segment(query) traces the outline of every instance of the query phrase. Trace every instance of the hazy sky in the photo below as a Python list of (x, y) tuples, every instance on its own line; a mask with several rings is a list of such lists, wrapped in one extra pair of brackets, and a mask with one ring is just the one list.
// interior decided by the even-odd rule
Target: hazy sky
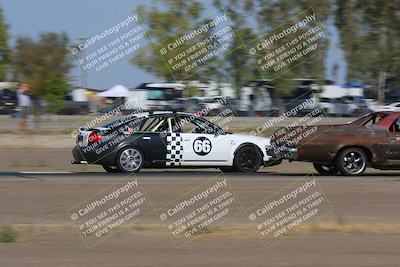
[[(33, 38), (37, 38), (41, 32), (60, 32), (65, 31), (72, 41), (76, 41), (80, 38), (87, 37), (110, 26), (117, 19), (123, 17), (128, 11), (133, 9), (135, 5), (148, 4), (151, 0), (126, 0), (110, 1), (86, 0), (0, 0), (0, 3), (4, 10), (6, 20), (10, 25), (11, 44), (13, 44), (16, 36), (28, 36)], [(111, 69), (107, 73), (93, 77), (92, 73), (88, 73), (88, 86), (94, 88), (101, 88), (105, 89), (117, 84), (122, 84), (128, 87), (135, 87), (139, 84), (145, 82), (162, 81), (123, 60)], [(336, 29), (329, 23), (328, 28), (333, 46), (328, 52), (327, 73), (332, 66), (334, 61), (340, 65), (338, 78), (340, 83), (344, 81), (345, 71), (345, 64), (343, 63), (341, 51), (337, 48), (338, 36)], [(75, 85), (80, 85), (79, 72), (77, 67), (71, 73)], [(328, 74), (326, 78), (330, 78)]]

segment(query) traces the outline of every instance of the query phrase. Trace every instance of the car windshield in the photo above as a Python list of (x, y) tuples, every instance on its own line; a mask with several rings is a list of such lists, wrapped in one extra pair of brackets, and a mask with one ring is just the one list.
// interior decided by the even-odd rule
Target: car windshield
[(351, 125), (364, 126), (371, 126), (377, 123), (386, 117), (387, 117), (387, 114), (382, 112), (378, 112), (378, 113), (369, 114), (365, 116), (350, 123)]

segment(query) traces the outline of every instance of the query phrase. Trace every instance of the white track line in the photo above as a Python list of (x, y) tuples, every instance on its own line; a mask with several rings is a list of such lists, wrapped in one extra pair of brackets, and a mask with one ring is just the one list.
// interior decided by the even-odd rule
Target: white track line
[(53, 172), (51, 171), (44, 172), (42, 171), (25, 171), (21, 172), (17, 172), (17, 173), (26, 174), (70, 174), (74, 172), (58, 171)]

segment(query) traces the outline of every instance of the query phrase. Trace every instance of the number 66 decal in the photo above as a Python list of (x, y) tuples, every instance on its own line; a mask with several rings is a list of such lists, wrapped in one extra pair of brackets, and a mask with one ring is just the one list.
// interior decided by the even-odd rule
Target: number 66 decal
[(206, 155), (211, 151), (212, 147), (211, 141), (207, 138), (205, 137), (199, 137), (195, 139), (193, 143), (193, 149), (195, 153), (202, 156)]

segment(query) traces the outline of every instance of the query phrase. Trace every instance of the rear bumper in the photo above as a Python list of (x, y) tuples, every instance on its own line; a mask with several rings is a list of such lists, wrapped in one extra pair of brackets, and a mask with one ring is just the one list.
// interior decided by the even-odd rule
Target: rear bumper
[(85, 152), (84, 149), (75, 146), (72, 150), (73, 159), (70, 164), (92, 164), (107, 165), (111, 165), (115, 164), (116, 151), (114, 149), (110, 152), (108, 152), (100, 154), (96, 154), (96, 150), (92, 150)]

